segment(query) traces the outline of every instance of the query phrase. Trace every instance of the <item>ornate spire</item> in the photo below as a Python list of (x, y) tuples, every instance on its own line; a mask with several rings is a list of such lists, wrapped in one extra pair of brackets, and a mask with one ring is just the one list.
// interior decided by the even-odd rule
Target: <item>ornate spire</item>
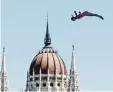
[(48, 13), (47, 16), (47, 24), (46, 33), (44, 41), (45, 46), (47, 46), (51, 44), (51, 40), (49, 31), (48, 22)]
[(8, 90), (8, 84), (7, 75), (6, 68), (5, 57), (4, 52), (5, 54), (5, 48), (4, 46), (3, 51), (2, 63), (1, 68), (1, 92), (5, 92), (3, 91), (7, 92)]
[(72, 45), (72, 59), (71, 64), (71, 68), (74, 72), (75, 68), (75, 64), (74, 51), (74, 45)]
[(2, 63), (1, 68), (1, 72), (6, 72), (6, 68), (5, 57), (4, 52), (5, 54), (5, 47), (3, 47), (3, 52)]
[(71, 92), (73, 91), (74, 92), (79, 92), (80, 91), (79, 86), (78, 80), (78, 76), (77, 72), (75, 68), (75, 64), (74, 51), (74, 45), (71, 47), (73, 48), (72, 51), (72, 58), (71, 65), (70, 74), (69, 85), (69, 89), (67, 89)]

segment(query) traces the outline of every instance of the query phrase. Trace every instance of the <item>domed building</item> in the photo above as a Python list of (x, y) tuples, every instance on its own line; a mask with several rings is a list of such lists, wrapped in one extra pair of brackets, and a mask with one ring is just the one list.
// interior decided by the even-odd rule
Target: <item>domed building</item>
[[(69, 77), (68, 74), (65, 63), (60, 55), (53, 49), (51, 45), (51, 41), (48, 25), (48, 21), (47, 19), (47, 24), (46, 33), (44, 41), (45, 46), (39, 51), (33, 59), (31, 63), (28, 71), (27, 72), (27, 78), (26, 87), (25, 91), (29, 91), (46, 92), (44, 91), (51, 92), (62, 92), (60, 91), (65, 92), (70, 91), (77, 92), (79, 91), (79, 87), (78, 83), (77, 74), (75, 68), (74, 58), (73, 54), (74, 54), (72, 51), (72, 61)], [(73, 47), (73, 52), (74, 50), (74, 45)]]
[[(76, 71), (75, 65), (74, 52), (74, 44), (73, 46), (72, 53), (72, 57), (71, 64), (70, 73), (68, 74), (65, 63), (60, 55), (52, 48), (51, 44), (51, 40), (49, 32), (48, 24), (48, 20), (47, 22), (46, 35), (45, 34), (44, 44), (45, 44), (44, 46), (33, 59), (31, 63), (28, 71), (27, 72), (27, 76), (26, 87), (25, 91), (29, 91), (46, 92), (79, 92), (80, 90), (79, 86), (78, 75)], [(3, 48), (3, 54), (1, 67), (0, 76), (0, 91), (3, 92), (8, 92), (8, 83), (6, 67), (4, 52), (5, 54), (5, 48)]]

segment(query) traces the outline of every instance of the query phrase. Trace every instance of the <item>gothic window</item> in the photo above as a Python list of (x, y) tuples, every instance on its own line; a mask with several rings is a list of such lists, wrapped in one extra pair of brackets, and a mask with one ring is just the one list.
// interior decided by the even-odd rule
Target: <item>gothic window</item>
[(60, 86), (60, 83), (58, 83), (57, 86)]

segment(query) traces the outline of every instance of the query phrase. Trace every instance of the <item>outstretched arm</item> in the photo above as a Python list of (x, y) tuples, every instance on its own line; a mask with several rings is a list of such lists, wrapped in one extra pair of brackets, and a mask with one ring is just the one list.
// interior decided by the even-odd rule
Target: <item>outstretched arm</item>
[(81, 12), (79, 11), (78, 19), (82, 18), (83, 16)]
[(74, 12), (77, 17), (77, 14), (75, 10)]

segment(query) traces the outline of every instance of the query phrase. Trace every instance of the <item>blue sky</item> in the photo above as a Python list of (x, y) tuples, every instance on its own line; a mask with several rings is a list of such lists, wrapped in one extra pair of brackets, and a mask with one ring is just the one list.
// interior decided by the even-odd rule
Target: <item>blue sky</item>
[[(75, 46), (76, 62), (76, 66), (78, 73), (79, 71), (80, 79), (80, 86), (81, 90), (104, 90), (113, 90), (113, 17), (113, 13), (112, 8), (113, 0), (2, 0), (1, 5), (2, 5), (1, 18), (1, 47), (5, 46), (6, 48), (6, 54), (5, 52), (6, 58), (7, 68), (9, 83), (9, 87), (11, 90), (14, 89), (20, 89), (18, 90), (25, 88), (26, 82), (26, 75), (27, 69), (28, 69), (33, 58), (39, 50), (41, 50), (44, 45), (44, 39), (46, 28), (47, 17), (47, 13), (48, 11), (49, 23), (49, 29), (52, 41), (52, 47), (56, 50), (57, 50), (60, 55), (63, 59), (68, 69), (70, 68), (71, 57), (72, 47), (73, 43)], [(74, 10), (83, 12), (85, 10), (102, 15), (105, 19), (104, 21), (103, 21), (98, 18), (94, 17), (85, 17), (82, 19), (75, 22), (70, 21), (71, 13), (72, 15)]]

